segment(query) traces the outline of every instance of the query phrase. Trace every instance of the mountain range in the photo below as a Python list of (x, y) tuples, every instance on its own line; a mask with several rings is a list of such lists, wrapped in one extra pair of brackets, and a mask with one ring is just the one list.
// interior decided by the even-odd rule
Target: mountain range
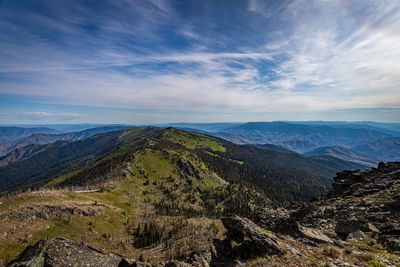
[[(330, 170), (314, 157), (308, 158), (292, 152), (281, 152), (252, 145), (239, 145), (206, 135), (169, 128), (137, 127), (93, 136), (84, 140), (55, 142), (66, 144), (80, 144), (82, 150), (93, 150), (95, 142), (100, 148), (105, 143), (116, 144), (110, 151), (74, 167), (53, 178), (44, 180), (27, 190), (0, 199), (0, 221), (3, 233), (0, 240), (0, 261), (8, 266), (74, 266), (78, 265), (115, 266), (207, 266), (331, 266), (395, 266), (400, 263), (399, 250), (398, 213), (399, 163), (380, 163), (378, 167), (365, 171), (346, 171), (336, 174), (331, 192), (310, 202), (303, 202), (305, 192), (310, 197), (324, 181), (323, 175)], [(325, 159), (332, 169), (332, 158), (338, 163), (343, 161), (326, 155)], [(285, 210), (282, 206), (289, 196), (293, 201)], [(71, 157), (75, 150), (68, 145)], [(85, 147), (81, 144), (86, 140), (91, 140)]]
[[(302, 154), (313, 151), (315, 152), (322, 151), (315, 149), (327, 147), (342, 147), (353, 151), (345, 157), (346, 159), (358, 163), (360, 155), (368, 165), (375, 164), (379, 161), (393, 161), (397, 160), (400, 153), (398, 143), (400, 124), (396, 123), (356, 122), (336, 122), (312, 121), (310, 122), (260, 122), (238, 123), (214, 124), (171, 124), (189, 131), (194, 131), (222, 138), (238, 144), (272, 144), (282, 146), (289, 150)], [(355, 155), (354, 160), (348, 155)], [(324, 152), (317, 155), (326, 155), (326, 152)], [(334, 156), (339, 154), (331, 153)], [(361, 154), (357, 156), (353, 153)]]
[[(191, 163), (190, 171), (195, 171), (195, 166), (200, 165), (216, 174), (223, 180), (248, 186), (255, 189), (261, 195), (274, 201), (285, 202), (316, 197), (328, 190), (331, 182), (330, 178), (338, 171), (346, 169), (363, 169), (367, 166), (338, 159), (328, 156), (313, 157), (309, 158), (296, 153), (279, 151), (255, 146), (238, 145), (221, 139), (197, 133), (169, 128), (143, 127), (135, 127), (101, 134), (77, 141), (61, 141), (44, 145), (36, 145), (20, 148), (22, 156), (14, 161), (15, 156), (12, 152), (2, 158), (0, 162), (7, 160), (8, 164), (0, 169), (1, 190), (8, 190), (37, 183), (43, 186), (47, 180), (54, 187), (62, 187), (66, 186), (83, 187), (91, 186), (107, 180), (107, 175), (120, 167), (136, 151), (144, 151), (149, 146), (159, 153), (163, 151), (196, 159), (197, 163)], [(173, 166), (179, 164), (176, 160), (169, 163)], [(163, 158), (153, 158), (157, 162)]]
[[(39, 133), (33, 134), (29, 136), (20, 138), (12, 141), (0, 143), (0, 157), (5, 155), (18, 148), (34, 144), (47, 144), (52, 143), (57, 141), (70, 140), (78, 140), (82, 139), (98, 134), (122, 129), (127, 127), (121, 126), (107, 126), (103, 127), (100, 127), (88, 129), (82, 131), (76, 132), (72, 132), (60, 134), (53, 134)], [(40, 129), (36, 131), (41, 131)]]
[(0, 127), (0, 142), (9, 142), (17, 139), (26, 137), (35, 134), (39, 133), (46, 134), (60, 134), (61, 132), (57, 130), (45, 127), (38, 127), (26, 128), (20, 127), (11, 126), (7, 127)]
[[(135, 127), (113, 126), (68, 133), (30, 135), (14, 143), (16, 148), (0, 158), (0, 222), (4, 231), (0, 237), (0, 261), (8, 262), (24, 250), (27, 245), (33, 245), (39, 240), (46, 240), (25, 251), (11, 266), (17, 266), (26, 259), (39, 259), (43, 255), (55, 264), (62, 256), (52, 248), (66, 248), (67, 261), (76, 256), (75, 263), (79, 262), (79, 250), (93, 260), (97, 247), (115, 254), (103, 253), (101, 259), (110, 257), (119, 265), (125, 260), (125, 267), (141, 262), (184, 261), (206, 267), (209, 262), (225, 263), (235, 259), (262, 266), (262, 258), (266, 251), (272, 255), (298, 250), (305, 254), (304, 266), (325, 259), (330, 252), (329, 247), (321, 255), (319, 242), (358, 249), (351, 241), (344, 243), (337, 236), (334, 226), (342, 216), (340, 211), (344, 205), (349, 216), (362, 216), (363, 220), (373, 221), (384, 232), (388, 224), (372, 216), (381, 216), (388, 209), (396, 211), (397, 165), (380, 163), (378, 167), (362, 173), (358, 169), (365, 169), (377, 163), (347, 147), (339, 146), (320, 147), (302, 155), (280, 144), (239, 144), (217, 137), (215, 133), (187, 128), (191, 131), (167, 127)], [(353, 134), (367, 134), (367, 136), (355, 136), (354, 140), (367, 140), (366, 144), (385, 141), (386, 149), (394, 156), (396, 138), (372, 140), (388, 134), (374, 130), (337, 128), (331, 135), (320, 130), (320, 138), (325, 135), (324, 140), (351, 140)], [(370, 241), (392, 250), (396, 248), (396, 235), (382, 233), (377, 237), (386, 239), (382, 242), (376, 238)], [(314, 126), (288, 126), (284, 123), (285, 140), (290, 139), (290, 132), (294, 129), (307, 137)], [(376, 209), (363, 210), (367, 204), (381, 196), (385, 197)], [(227, 130), (245, 125), (221, 124), (208, 127)], [(364, 260), (354, 260), (346, 256), (340, 259), (363, 264)], [(352, 193), (352, 200), (342, 196), (342, 190)], [(289, 259), (284, 263), (296, 267), (297, 262)], [(215, 255), (209, 257), (210, 246), (214, 247)], [(389, 188), (389, 197), (380, 193)], [(388, 255), (389, 263), (398, 259)], [(275, 131), (280, 127), (260, 125), (265, 128), (272, 127)], [(329, 194), (339, 194), (325, 201)], [(310, 200), (320, 204), (304, 204)], [(282, 258), (277, 257), (271, 261), (280, 262)], [(128, 258), (137, 259), (136, 263), (129, 262)], [(368, 194), (376, 194), (373, 200)], [(359, 228), (366, 232), (371, 228)], [(331, 185), (336, 172), (335, 184)], [(117, 255), (127, 256), (126, 260)]]
[(316, 156), (327, 155), (331, 156), (348, 161), (356, 162), (363, 165), (370, 166), (376, 166), (379, 162), (379, 160), (373, 158), (372, 154), (371, 157), (367, 157), (357, 153), (357, 152), (353, 151), (352, 149), (340, 146), (332, 146), (330, 147), (320, 147), (303, 154), (303, 155), (308, 156)]

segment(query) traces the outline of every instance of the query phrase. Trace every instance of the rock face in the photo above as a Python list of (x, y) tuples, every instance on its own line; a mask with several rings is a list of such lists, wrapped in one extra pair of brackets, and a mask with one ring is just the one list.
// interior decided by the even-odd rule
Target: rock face
[(225, 217), (221, 219), (225, 227), (228, 231), (227, 238), (235, 241), (239, 243), (243, 243), (246, 237), (250, 240), (249, 245), (253, 246), (255, 250), (262, 254), (262, 253), (271, 255), (272, 254), (282, 254), (282, 250), (279, 243), (273, 235), (263, 231), (263, 230), (250, 220), (245, 218), (241, 218), (237, 216), (231, 217)]
[(291, 211), (288, 210), (283, 208), (272, 209), (268, 208), (263, 208), (265, 209), (260, 209), (255, 211), (254, 215), (252, 216), (252, 220), (262, 227), (271, 231), (276, 232), (284, 232), (288, 230), (285, 228), (290, 217)]
[(63, 266), (118, 266), (123, 259), (121, 256), (114, 254), (101, 251), (60, 237), (48, 241), (42, 240), (36, 243), (35, 245), (27, 247), (21, 255), (7, 265), (11, 267), (28, 266), (32, 267)]
[(211, 266), (218, 266), (225, 265), (227, 266), (238, 265), (233, 263), (238, 260), (245, 261), (258, 256), (273, 255), (280, 255), (284, 254), (283, 250), (280, 243), (274, 235), (264, 230), (248, 219), (235, 216), (225, 217), (221, 219), (224, 225), (227, 230), (226, 239), (222, 240), (214, 240), (214, 245), (212, 249), (212, 259)]
[[(9, 263), (6, 267), (54, 267), (77, 266), (110, 267), (141, 267), (150, 266), (145, 263), (125, 258), (117, 254), (105, 252), (101, 250), (60, 237), (49, 240), (41, 240), (32, 246), (28, 246), (17, 258)], [(189, 264), (176, 261), (169, 262), (151, 266), (164, 266), (179, 267), (190, 266)], [(199, 264), (198, 262), (197, 266), (208, 266), (208, 264)]]
[(330, 238), (321, 234), (320, 230), (325, 231), (330, 231), (342, 239), (354, 239), (354, 233), (367, 233), (391, 251), (400, 251), (400, 201), (400, 161), (391, 163), (380, 163), (377, 168), (365, 171), (346, 171), (338, 173), (334, 180), (333, 189), (328, 195), (317, 201), (306, 203), (302, 203), (298, 206), (288, 210), (272, 210), (266, 209), (261, 211), (254, 218), (255, 223), (266, 229), (290, 235), (297, 238), (302, 237), (318, 243), (324, 241), (328, 243)]

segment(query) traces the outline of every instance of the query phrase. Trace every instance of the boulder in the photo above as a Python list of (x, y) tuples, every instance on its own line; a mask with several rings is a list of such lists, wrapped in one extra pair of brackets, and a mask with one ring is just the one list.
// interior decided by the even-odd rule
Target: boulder
[(342, 220), (337, 221), (335, 229), (335, 231), (339, 236), (346, 237), (351, 233), (353, 233), (360, 230), (360, 231), (367, 232), (379, 232), (379, 231), (372, 223), (358, 220), (357, 219), (347, 220), (342, 219)]
[(298, 235), (299, 235), (304, 238), (306, 238), (318, 243), (326, 243), (333, 244), (333, 241), (323, 233), (316, 229), (310, 228), (300, 225), (300, 223), (296, 223), (295, 225), (295, 229)]
[(253, 246), (259, 253), (264, 254), (284, 254), (280, 244), (274, 236), (264, 231), (254, 223), (248, 219), (235, 216), (230, 217), (225, 217), (221, 219), (224, 225), (227, 230), (227, 238), (235, 241), (239, 243), (244, 242), (246, 236), (249, 240), (248, 244)]
[(366, 238), (365, 234), (361, 231), (359, 230), (357, 231), (349, 234), (346, 239), (348, 241), (360, 241)]
[(286, 232), (289, 230), (284, 228), (286, 227), (287, 229), (289, 218), (290, 220), (290, 215), (292, 211), (282, 208), (273, 209), (269, 208), (262, 208), (264, 209), (259, 209), (255, 211), (254, 215), (252, 216), (252, 220), (259, 226), (265, 229), (275, 232)]

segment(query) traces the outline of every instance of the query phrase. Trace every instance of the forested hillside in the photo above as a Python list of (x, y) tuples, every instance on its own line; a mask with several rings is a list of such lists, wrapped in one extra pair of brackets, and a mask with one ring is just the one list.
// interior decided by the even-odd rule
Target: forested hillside
[[(245, 186), (253, 189), (265, 198), (269, 198), (278, 204), (287, 203), (296, 200), (304, 200), (316, 197), (330, 189), (331, 178), (338, 171), (345, 169), (356, 169), (364, 166), (343, 161), (333, 158), (323, 158), (311, 159), (295, 153), (290, 153), (249, 146), (237, 145), (224, 140), (197, 133), (179, 130), (172, 128), (163, 129), (152, 127), (140, 128), (134, 128), (102, 134), (83, 140), (72, 142), (58, 142), (44, 146), (30, 156), (1, 168), (0, 175), (3, 190), (31, 184), (47, 180), (51, 186), (62, 187), (66, 186), (79, 187), (92, 186), (112, 180), (119, 176), (119, 171), (127, 164), (139, 165), (143, 163), (132, 156), (139, 151), (144, 151), (151, 143), (153, 151), (166, 151), (185, 159), (192, 158), (205, 169), (215, 174), (226, 182)], [(182, 161), (176, 159), (170, 162), (172, 167), (182, 165)], [(166, 177), (174, 174), (169, 172)]]

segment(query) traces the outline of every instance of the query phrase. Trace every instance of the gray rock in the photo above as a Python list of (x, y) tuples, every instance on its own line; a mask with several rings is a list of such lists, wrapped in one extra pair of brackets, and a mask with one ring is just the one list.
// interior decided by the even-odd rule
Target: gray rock
[(326, 243), (333, 244), (333, 242), (331, 239), (321, 232), (319, 230), (310, 228), (303, 226), (298, 223), (296, 223), (295, 229), (297, 230), (299, 235), (302, 237), (307, 238), (315, 242), (320, 243)]
[(274, 236), (267, 233), (263, 231), (254, 223), (248, 219), (235, 216), (231, 217), (225, 217), (221, 219), (226, 229), (228, 230), (227, 237), (240, 243), (242, 243), (246, 237), (250, 240), (249, 244), (253, 245), (257, 249), (264, 254), (284, 254), (280, 244)]
[[(120, 255), (112, 253), (105, 252), (101, 250), (60, 237), (49, 240), (44, 240), (38, 241), (34, 246), (29, 246), (15, 259), (8, 264), (7, 267), (51, 267), (78, 266), (93, 266), (116, 267), (142, 267), (149, 266), (145, 263), (125, 258)], [(187, 267), (191, 265), (185, 263), (176, 261), (173, 261), (153, 266), (168, 266)], [(196, 266), (202, 266), (207, 267), (209, 263), (197, 263)]]
[(345, 236), (346, 237), (351, 233), (353, 233), (360, 230), (360, 231), (367, 232), (379, 232), (379, 231), (372, 223), (368, 222), (361, 221), (356, 219), (351, 219), (349, 220), (339, 220), (336, 225), (335, 230), (335, 232), (339, 235)]
[(28, 246), (19, 257), (10, 262), (7, 266), (14, 267), (26, 266), (29, 267), (38, 267), (51, 266), (55, 267), (68, 266), (118, 266), (123, 259), (121, 256), (115, 254), (109, 253), (80, 244), (70, 240), (59, 237), (48, 241), (41, 240), (32, 246)]
[(346, 240), (349, 241), (360, 241), (366, 238), (365, 234), (361, 231), (359, 230), (357, 231), (349, 234)]

